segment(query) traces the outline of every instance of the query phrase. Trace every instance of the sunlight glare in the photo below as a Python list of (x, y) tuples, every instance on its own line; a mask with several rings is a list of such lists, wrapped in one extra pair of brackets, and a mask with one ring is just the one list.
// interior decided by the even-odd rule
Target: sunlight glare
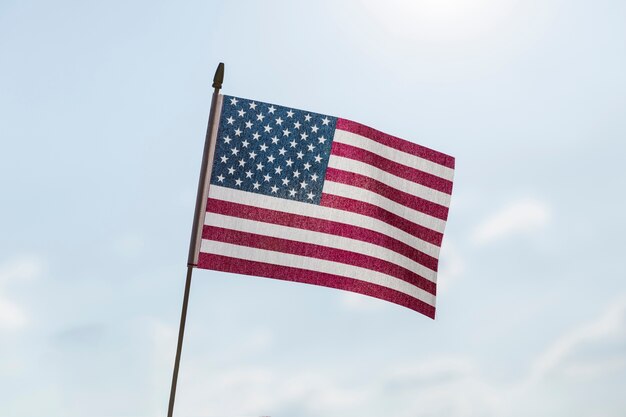
[(380, 22), (383, 27), (393, 35), (404, 38), (437, 41), (453, 41), (466, 40), (491, 34), (496, 28), (504, 23), (511, 14), (517, 0), (388, 0), (384, 2), (372, 0), (362, 0), (363, 5), (372, 18)]

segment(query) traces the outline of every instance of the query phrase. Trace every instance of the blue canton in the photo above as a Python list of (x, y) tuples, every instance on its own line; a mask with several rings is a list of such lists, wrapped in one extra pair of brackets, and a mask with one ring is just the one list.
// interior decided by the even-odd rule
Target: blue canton
[(319, 205), (336, 123), (335, 117), (229, 96), (223, 96), (223, 102), (214, 157), (211, 184), (292, 200)]

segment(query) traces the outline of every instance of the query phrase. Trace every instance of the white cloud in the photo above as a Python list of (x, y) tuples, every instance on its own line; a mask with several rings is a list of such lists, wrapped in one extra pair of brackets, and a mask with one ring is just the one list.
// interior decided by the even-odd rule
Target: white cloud
[(19, 256), (0, 265), (0, 285), (11, 283), (17, 281), (29, 280), (34, 278), (41, 274), (42, 268), (42, 263), (39, 258), (32, 256)]
[(9, 330), (14, 330), (24, 327), (28, 322), (28, 317), (24, 308), (8, 298), (8, 288), (23, 282), (31, 280), (38, 276), (42, 270), (42, 263), (38, 258), (31, 256), (21, 256), (0, 265), (0, 329)]
[(354, 312), (377, 312), (383, 310), (385, 307), (385, 302), (376, 298), (352, 292), (342, 291), (339, 295), (340, 304), (343, 309)]
[(281, 415), (355, 415), (349, 411), (358, 408), (359, 404), (368, 404), (368, 393), (364, 384), (348, 383), (337, 383), (338, 376), (322, 371), (305, 371), (295, 374), (288, 372), (258, 367), (254, 368), (237, 368), (214, 372), (210, 376), (202, 377), (196, 373), (187, 377), (191, 383), (182, 382), (178, 406), (182, 415), (235, 417), (242, 416)]
[(437, 280), (437, 293), (441, 294), (447, 291), (463, 274), (466, 268), (466, 264), (457, 247), (453, 242), (448, 239), (445, 239), (440, 253), (440, 265)]
[(27, 321), (25, 313), (14, 303), (0, 296), (0, 329), (12, 330), (20, 328), (26, 325)]
[[(607, 416), (620, 415), (619, 388), (612, 394), (605, 393), (608, 382), (601, 379), (619, 377), (623, 383), (626, 357), (623, 347), (626, 337), (626, 297), (616, 302), (602, 315), (555, 339), (543, 353), (539, 354), (525, 373), (507, 380), (493, 380), (486, 376), (485, 367), (467, 356), (453, 356), (431, 357), (404, 363), (398, 363), (393, 367), (368, 373), (367, 366), (352, 375), (343, 373), (338, 369), (312, 367), (298, 371), (260, 367), (203, 370), (199, 363), (187, 368), (192, 373), (181, 388), (180, 414), (204, 416), (231, 416), (289, 415), (303, 417), (316, 415), (373, 417), (385, 414), (403, 417), (471, 417), (475, 416), (514, 417), (554, 411), (551, 415), (587, 416), (600, 399), (595, 400), (592, 396), (609, 395), (615, 404), (607, 404), (603, 410)], [(606, 356), (606, 349), (611, 347), (613, 354)], [(592, 390), (597, 386), (601, 393)]]
[[(626, 296), (609, 305), (604, 314), (599, 318), (584, 324), (559, 338), (541, 355), (537, 359), (532, 367), (531, 378), (536, 379), (548, 376), (571, 376), (576, 375), (582, 377), (596, 375), (605, 372), (612, 372), (626, 365), (626, 354), (621, 347), (626, 344)], [(592, 352), (599, 350), (598, 346), (608, 347), (613, 346), (619, 346), (614, 352), (600, 355)]]
[(551, 211), (548, 205), (544, 202), (534, 199), (525, 199), (515, 201), (511, 203), (479, 224), (472, 235), (472, 241), (477, 244), (485, 244), (497, 241), (510, 236), (521, 235), (533, 233), (542, 228), (549, 222), (551, 215)]
[[(210, 376), (200, 376), (200, 371), (186, 377), (189, 382), (181, 384), (179, 408), (184, 415), (233, 417), (240, 416), (279, 415), (308, 416), (321, 415), (350, 417), (377, 416), (385, 413), (402, 417), (429, 416), (449, 416), (494, 415), (498, 400), (499, 391), (481, 380), (477, 367), (466, 360), (454, 357), (433, 358), (393, 369), (364, 378), (357, 375), (346, 375), (332, 370), (315, 368), (294, 373), (266, 368), (242, 368), (212, 372)], [(199, 371), (198, 367), (192, 367), (193, 371)]]

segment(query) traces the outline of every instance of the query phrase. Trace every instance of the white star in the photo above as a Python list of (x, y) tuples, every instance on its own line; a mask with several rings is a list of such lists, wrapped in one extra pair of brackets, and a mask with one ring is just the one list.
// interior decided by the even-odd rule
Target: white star
[(296, 193), (296, 190), (295, 189), (291, 189), (290, 191), (289, 189), (289, 194), (291, 197), (295, 197)]
[(218, 182), (223, 182), (225, 178), (225, 177), (220, 174), (217, 178)]
[(316, 182), (318, 178), (318, 176), (315, 172), (312, 176), (311, 174), (311, 180)]
[(256, 131), (253, 135), (253, 139), (255, 140), (259, 140), (260, 138), (260, 134), (257, 132)]
[(271, 138), (272, 143), (274, 144), (278, 144), (279, 140), (280, 139), (276, 136), (275, 136)]
[(297, 142), (294, 140), (296, 139), (292, 140), (290, 143), (290, 146), (291, 148), (295, 148), (297, 146)]
[(280, 150), (279, 148), (279, 155), (282, 156), (286, 153), (286, 150), (283, 146)]
[(223, 138), (223, 139), (226, 144), (229, 144), (230, 143), (232, 139), (231, 139), (228, 135)]
[(302, 132), (304, 133), (300, 133), (302, 134), (300, 135), (302, 140), (306, 140), (308, 138), (308, 134), (306, 132)]
[(260, 150), (264, 152), (268, 149), (268, 146), (266, 144), (262, 144), (260, 147)]
[(324, 144), (327, 139), (325, 138), (323, 137), (325, 136), (320, 136), (318, 139), (318, 140), (320, 144)]
[(224, 155), (225, 156), (221, 156), (221, 159), (220, 157), (222, 163), (226, 163), (228, 161), (228, 157)]
[(240, 159), (238, 162), (240, 167), (241, 167), (245, 166), (245, 161), (244, 159)]
[(312, 133), (318, 133), (316, 132), (320, 129), (316, 126), (318, 125), (315, 125), (311, 127)]
[(294, 123), (294, 128), (299, 129), (300, 129), (301, 125), (302, 124), (298, 121)]
[(231, 151), (232, 155), (237, 155), (239, 151), (237, 148), (231, 148)]
[(295, 178), (299, 178), (300, 174), (301, 173), (297, 170), (293, 172), (293, 177)]
[(238, 101), (235, 97), (233, 97), (229, 100), (231, 100), (231, 105), (237, 105)]
[(309, 192), (307, 195), (307, 197), (309, 200), (313, 200), (314, 196), (314, 193), (313, 192)]
[(242, 146), (246, 148), (248, 147), (250, 143), (245, 139), (244, 140), (242, 143)]
[(282, 125), (283, 121), (283, 119), (279, 117), (275, 120), (275, 123), (278, 125)]
[(287, 112), (287, 116), (290, 118), (293, 117), (294, 113), (292, 110), (290, 110)]
[(306, 115), (305, 116), (305, 121), (308, 122), (311, 120), (311, 116), (312, 115), (308, 114)]
[(264, 176), (264, 181), (268, 182), (270, 181), (272, 177), (268, 174), (267, 174), (265, 175)]
[(235, 171), (234, 167), (229, 167), (228, 169), (228, 173), (231, 175), (233, 175)]
[(285, 178), (281, 180), (284, 186), (287, 186), (289, 183), (289, 179)]
[(246, 178), (251, 178), (253, 176), (253, 172), (249, 170), (244, 174), (246, 174)]
[(297, 159), (303, 159), (304, 153), (300, 151), (297, 154)]
[(308, 171), (310, 169), (311, 165), (311, 164), (307, 162), (307, 163), (304, 164), (304, 169)]
[(292, 167), (290, 166), (294, 163), (293, 162), (290, 157), (287, 161), (286, 159), (286, 163), (288, 167)]
[(275, 173), (280, 175), (282, 172), (282, 168), (279, 166), (275, 168)]
[(287, 136), (288, 137), (291, 132), (287, 129), (284, 129), (283, 132), (283, 136)]
[(259, 188), (261, 184), (257, 181), (256, 180), (254, 184), (253, 182), (253, 186), (255, 190), (259, 189)]
[(271, 155), (267, 157), (267, 159), (269, 163), (273, 163), (275, 159), (276, 158), (272, 155)]
[(326, 116), (323, 120), (322, 118), (322, 124), (325, 125), (329, 125), (330, 119), (329, 120)]
[(249, 158), (252, 159), (253, 159), (258, 155), (253, 151), (249, 153)]
[(241, 185), (243, 181), (240, 179), (236, 179), (235, 182), (236, 180), (236, 185), (238, 186), (242, 186)]
[(243, 109), (240, 109), (238, 112), (239, 117), (243, 117), (246, 113)]
[(272, 128), (268, 123), (265, 127), (264, 125), (264, 130), (267, 134), (268, 133), (272, 130)]
[(271, 188), (271, 192), (273, 193), (277, 193), (278, 189), (279, 188), (275, 185), (274, 184)]
[[(242, 132), (238, 127), (235, 131), (235, 135), (238, 136), (240, 136)], [(229, 143), (228, 141), (227, 143)]]
[(268, 109), (269, 113), (274, 114), (274, 113), (276, 109), (272, 104)]
[(305, 181), (304, 181), (300, 182), (300, 184), (301, 188), (305, 189), (308, 185)]
[(262, 120), (266, 117), (264, 115), (260, 113), (260, 114), (257, 115), (257, 120), (260, 121), (264, 121)]
[(227, 123), (230, 125), (232, 125), (234, 123), (235, 119), (233, 118), (231, 117), (233, 116), (229, 116), (227, 119)]
[(315, 158), (314, 157), (316, 163), (320, 163), (321, 162), (323, 158), (318, 154)]
[(251, 128), (253, 125), (254, 124), (250, 121), (246, 121), (245, 124), (246, 128)]
[(257, 170), (261, 171), (264, 167), (265, 166), (261, 163), (263, 162), (259, 162), (256, 166), (257, 166)]
[(250, 109), (251, 109), (255, 110), (257, 105), (254, 101), (250, 103), (249, 102)]
[(315, 146), (313, 144), (309, 144), (308, 147), (307, 147), (310, 152), (312, 152), (314, 150)]

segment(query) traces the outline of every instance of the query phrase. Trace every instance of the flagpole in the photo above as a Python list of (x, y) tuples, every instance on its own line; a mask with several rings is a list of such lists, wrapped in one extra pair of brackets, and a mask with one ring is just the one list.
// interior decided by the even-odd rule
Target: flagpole
[(224, 63), (219, 63), (215, 73), (212, 85), (214, 89), (209, 116), (199, 180), (191, 237), (190, 242), (183, 302), (179, 330), (176, 354), (171, 386), (167, 416), (172, 417), (175, 399), (177, 382), (182, 348), (190, 290), (193, 267), (196, 266), (197, 247), (199, 232), (202, 207), (204, 206), (204, 192), (206, 186), (208, 163), (211, 144), (211, 135), (217, 122), (216, 117), (216, 109), (219, 96), (219, 91), (222, 85), (224, 76)]

